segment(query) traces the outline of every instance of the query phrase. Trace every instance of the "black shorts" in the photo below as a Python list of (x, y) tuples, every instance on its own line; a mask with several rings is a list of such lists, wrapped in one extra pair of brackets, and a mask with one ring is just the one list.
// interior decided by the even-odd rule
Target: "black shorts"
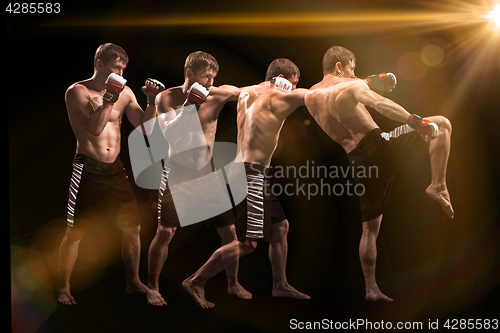
[[(200, 170), (195, 170), (189, 169), (180, 165), (171, 159), (167, 159), (163, 164), (163, 170), (161, 178), (160, 188), (158, 194), (158, 223), (164, 227), (180, 227), (181, 225), (171, 192), (169, 186), (169, 178), (179, 181), (187, 181), (207, 175), (214, 171), (212, 161)], [(220, 214), (205, 220), (204, 221), (208, 227), (217, 228), (228, 226), (234, 224), (236, 220), (232, 208)]]
[(362, 217), (363, 222), (377, 218), (382, 214), (388, 201), (392, 185), (394, 174), (399, 170), (404, 167), (404, 161), (399, 157), (412, 145), (415, 140), (422, 140), (419, 134), (407, 125), (403, 125), (387, 133), (378, 128), (368, 132), (358, 144), (356, 148), (347, 155), (352, 166), (357, 170), (367, 170), (364, 174), (360, 172), (355, 172), (355, 176), (359, 174), (364, 175), (362, 178), (355, 177), (356, 184), (363, 184), (364, 192), (360, 197), (360, 201)]
[(141, 224), (141, 218), (136, 198), (122, 163), (118, 158), (112, 163), (103, 163), (86, 156), (80, 154), (76, 154), (73, 163), (73, 170), (69, 190), (69, 196), (67, 208), (67, 225), (71, 227), (77, 227), (89, 222), (94, 222), (110, 216), (117, 222), (120, 227), (133, 227)]
[(270, 184), (270, 174), (269, 169), (264, 166), (245, 162), (245, 168), (247, 180), (247, 195), (245, 199), (236, 205), (236, 230), (239, 241), (243, 241), (247, 238), (263, 238), (268, 242), (272, 236), (272, 225), (286, 220), (286, 216), (282, 208), (278, 199), (272, 194)]

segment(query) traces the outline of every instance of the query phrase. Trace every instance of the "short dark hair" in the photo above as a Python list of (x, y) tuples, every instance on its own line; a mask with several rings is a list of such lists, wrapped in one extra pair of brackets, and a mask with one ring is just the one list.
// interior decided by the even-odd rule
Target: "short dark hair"
[(300, 77), (300, 71), (298, 67), (294, 63), (288, 59), (284, 58), (279, 58), (272, 61), (267, 70), (266, 75), (265, 81), (268, 81), (277, 76), (281, 74), (285, 78), (290, 80), (294, 76)]
[(94, 69), (98, 68), (97, 67), (97, 61), (100, 60), (106, 64), (115, 59), (119, 58), (126, 64), (128, 64), (129, 59), (127, 54), (125, 50), (119, 46), (115, 44), (111, 43), (106, 43), (101, 45), (100, 45), (96, 51), (94, 59)]
[(208, 67), (212, 69), (218, 73), (219, 65), (217, 61), (211, 54), (201, 51), (197, 51), (189, 54), (185, 61), (184, 70), (184, 75), (186, 77), (187, 69), (191, 69), (192, 73), (196, 73), (200, 70)]
[(355, 62), (356, 59), (353, 53), (349, 50), (341, 46), (331, 46), (326, 52), (323, 58), (323, 75), (325, 75), (333, 73), (335, 69), (335, 63), (340, 62), (342, 66), (346, 66), (350, 61)]

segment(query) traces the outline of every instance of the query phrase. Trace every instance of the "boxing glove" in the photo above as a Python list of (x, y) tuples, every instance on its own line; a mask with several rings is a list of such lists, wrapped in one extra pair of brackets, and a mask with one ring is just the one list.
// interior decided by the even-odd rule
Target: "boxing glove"
[(187, 98), (183, 105), (183, 110), (193, 113), (197, 112), (200, 105), (205, 102), (208, 97), (209, 93), (207, 89), (197, 82), (194, 82), (191, 86), (187, 92)]
[(111, 73), (108, 77), (105, 83), (106, 84), (104, 93), (102, 97), (103, 99), (103, 103), (112, 105), (116, 102), (121, 91), (123, 90), (127, 80), (115, 73)]
[(292, 90), (292, 83), (281, 75), (274, 77), (270, 80), (270, 83), (281, 89), (288, 91), (288, 92)]
[(369, 76), (365, 79), (369, 86), (373, 89), (373, 88), (388, 92), (392, 91), (395, 87), (397, 83), (397, 80), (395, 75), (391, 73), (380, 73), (382, 74), (375, 75), (371, 75)]
[(410, 127), (414, 128), (424, 139), (429, 139), (431, 140), (437, 137), (439, 133), (439, 129), (436, 123), (434, 123), (415, 114), (413, 114), (408, 117), (407, 123)]

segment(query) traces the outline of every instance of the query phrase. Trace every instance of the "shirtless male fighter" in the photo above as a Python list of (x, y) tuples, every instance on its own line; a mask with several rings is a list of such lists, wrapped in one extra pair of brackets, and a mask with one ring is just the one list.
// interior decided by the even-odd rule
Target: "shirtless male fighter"
[[(149, 104), (144, 112), (139, 105), (132, 90), (125, 85), (126, 81), (122, 76), (128, 62), (127, 53), (120, 47), (111, 43), (100, 45), (94, 57), (94, 73), (91, 78), (71, 85), (66, 91), (65, 98), (69, 119), (77, 141), (76, 154), (74, 158), (73, 171), (70, 184), (67, 217), (67, 229), (59, 250), (57, 298), (60, 303), (67, 305), (77, 304), (70, 292), (70, 277), (77, 258), (79, 245), (84, 234), (86, 225), (102, 221), (107, 200), (111, 197), (117, 214), (122, 213), (120, 218), (115, 216), (123, 232), (122, 253), (126, 271), (126, 293), (156, 294), (140, 281), (138, 273), (140, 256), (140, 224), (141, 220), (136, 199), (125, 172), (123, 165), (119, 159), (121, 135), (120, 129), (124, 113), (134, 126), (140, 126), (143, 122), (155, 117), (155, 106)], [(142, 89), (148, 98), (151, 102), (162, 88), (162, 84), (155, 80), (148, 79)]]
[[(190, 53), (186, 59), (184, 69), (185, 80), (183, 85), (168, 89), (157, 96), (157, 109), (159, 126), (169, 145), (169, 157), (164, 163), (161, 188), (159, 192), (158, 205), (158, 224), (156, 234), (150, 246), (149, 255), (148, 288), (159, 292), (159, 277), (167, 257), (169, 245), (177, 229), (180, 225), (178, 215), (172, 199), (168, 184), (173, 178), (194, 177), (201, 177), (213, 171), (211, 143), (215, 142), (218, 118), (221, 111), (227, 101), (236, 101), (241, 89), (231, 85), (213, 86), (214, 80), (220, 68), (214, 56), (202, 51)], [(208, 226), (216, 228), (221, 240), (222, 245), (233, 242), (236, 238), (234, 213), (230, 210), (205, 221)], [(234, 262), (226, 267), (229, 294), (235, 295), (243, 299), (251, 299), (252, 295), (240, 285), (237, 278), (238, 262)], [(165, 299), (152, 294), (148, 296), (148, 304), (159, 306), (166, 305)], [(202, 129), (198, 131), (190, 129), (196, 128), (196, 121)]]
[(286, 261), (288, 250), (287, 236), (289, 224), (277, 198), (271, 193), (269, 181), (269, 168), (272, 156), (277, 146), (280, 131), (287, 116), (304, 103), (304, 97), (308, 89), (296, 89), (300, 74), (296, 65), (288, 59), (281, 58), (273, 61), (267, 70), (265, 82), (249, 87), (243, 88), (238, 100), (238, 114), (237, 118), (238, 134), (237, 141), (242, 153), (237, 157), (236, 162), (244, 162), (247, 180), (247, 198), (236, 206), (236, 226), (238, 239), (216, 250), (207, 262), (196, 272), (183, 282), (183, 287), (199, 306), (210, 309), (215, 305), (205, 299), (204, 288), (206, 282), (224, 268), (224, 260), (231, 262), (255, 250), (258, 240), (262, 238), (270, 242), (269, 253), (273, 276), (273, 288), (272, 295), (276, 297), (290, 297), (309, 300), (309, 296), (299, 292), (288, 284), (286, 276)]
[[(401, 171), (397, 169), (398, 153), (410, 145), (413, 140), (424, 139), (429, 142), (429, 152), (432, 180), (425, 192), (428, 196), (440, 203), (449, 217), (453, 218), (454, 214), (446, 184), (446, 171), (450, 148), (451, 124), (447, 118), (440, 116), (427, 117), (423, 119), (416, 115), (412, 115), (395, 102), (381, 96), (370, 89), (365, 80), (356, 79), (354, 72), (356, 61), (355, 56), (348, 50), (339, 46), (334, 46), (327, 51), (323, 59), (323, 80), (312, 87), (305, 99), (306, 106), (321, 128), (336, 142), (344, 148), (350, 161), (354, 167), (362, 167), (378, 166), (378, 178), (362, 178), (355, 181), (364, 185), (365, 193), (360, 198), (363, 223), (363, 231), (359, 248), (361, 263), (365, 281), (366, 299), (370, 301), (393, 301), (379, 290), (375, 277), (375, 272), (377, 252), (376, 243), (383, 215), (384, 207), (388, 199), (394, 173)], [(365, 107), (365, 105), (374, 109), (386, 117), (407, 124), (385, 134), (374, 121)], [(385, 79), (382, 74), (379, 79)]]

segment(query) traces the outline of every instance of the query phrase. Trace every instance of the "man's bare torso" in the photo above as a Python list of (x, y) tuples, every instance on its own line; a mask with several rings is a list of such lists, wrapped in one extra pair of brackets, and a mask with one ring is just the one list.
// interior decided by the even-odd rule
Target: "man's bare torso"
[[(199, 106), (198, 112), (194, 114), (176, 142), (169, 142), (169, 156), (175, 161), (181, 165), (195, 169), (199, 169), (205, 166), (209, 163), (211, 155), (210, 145), (215, 141), (218, 119), (220, 113), (226, 101), (223, 97), (219, 95), (217, 86), (210, 89), (210, 94), (205, 102)], [(186, 93), (182, 91), (182, 86), (177, 86), (169, 89), (162, 93), (168, 101), (169, 111), (166, 113), (175, 112), (175, 115), (170, 115), (172, 119), (181, 112), (183, 104), (186, 100)], [(192, 147), (188, 150), (185, 150), (187, 147)], [(159, 110), (160, 116), (163, 113)]]
[(343, 78), (327, 75), (323, 80), (311, 88), (305, 99), (305, 103), (310, 113), (319, 125), (331, 138), (342, 146), (347, 153), (353, 150), (364, 136), (370, 131), (378, 127), (365, 107), (365, 106), (357, 102), (351, 91), (354, 84), (360, 84), (358, 79)]
[[(120, 141), (121, 139), (120, 128), (125, 108), (130, 101), (130, 94), (132, 94), (130, 88), (126, 87), (112, 108), (108, 122), (100, 135), (96, 136), (90, 133), (85, 124), (85, 112), (92, 113), (102, 104), (102, 98), (103, 90), (99, 91), (95, 90), (91, 80), (86, 80), (74, 84), (68, 88), (68, 91), (72, 90), (76, 93), (67, 98), (67, 105), (79, 103), (84, 110), (83, 112), (78, 111), (78, 108), (72, 107), (68, 107), (68, 114), (71, 125), (77, 141), (76, 153), (84, 155), (105, 163), (111, 163), (115, 161), (120, 152)], [(75, 98), (76, 95), (79, 101), (74, 101), (68, 100), (68, 98)]]

